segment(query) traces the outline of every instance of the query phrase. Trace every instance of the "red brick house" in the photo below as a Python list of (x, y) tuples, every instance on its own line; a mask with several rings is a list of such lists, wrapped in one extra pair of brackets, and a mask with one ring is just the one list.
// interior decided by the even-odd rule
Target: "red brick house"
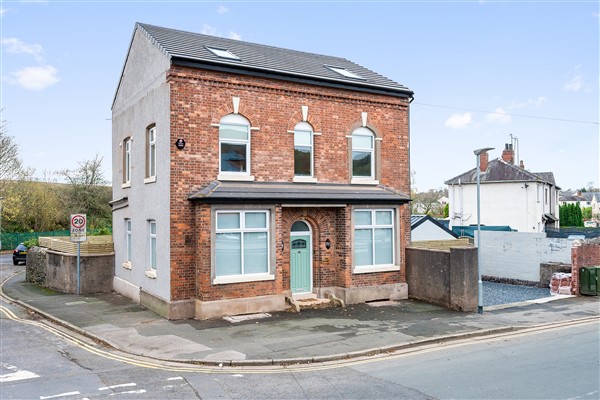
[(285, 309), (286, 297), (309, 295), (324, 297), (331, 293), (349, 304), (373, 300), (407, 298), (404, 253), (410, 239), (409, 106), (414, 93), (407, 88), (343, 58), (319, 55), (140, 24), (136, 25), (113, 105), (113, 229), (116, 262), (113, 288), (169, 318), (205, 318)]

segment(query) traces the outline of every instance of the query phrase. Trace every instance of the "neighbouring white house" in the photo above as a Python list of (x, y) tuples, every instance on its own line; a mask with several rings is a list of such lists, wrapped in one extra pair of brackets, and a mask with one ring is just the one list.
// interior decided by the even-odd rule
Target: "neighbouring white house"
[[(480, 153), (480, 202), (481, 224), (489, 226), (506, 225), (520, 232), (544, 232), (546, 227), (559, 228), (558, 203), (560, 187), (556, 185), (552, 172), (533, 173), (525, 169), (522, 160), (519, 166), (514, 165), (514, 152), (512, 144), (506, 144), (501, 157), (490, 161), (487, 153)], [(454, 226), (465, 226), (477, 224), (477, 172), (474, 168), (444, 182), (448, 186), (450, 229)]]
[(560, 193), (559, 201), (559, 205), (574, 204), (578, 204), (582, 210), (584, 208), (591, 207), (592, 209), (592, 218), (600, 218), (600, 192), (593, 192), (571, 191), (565, 191)]

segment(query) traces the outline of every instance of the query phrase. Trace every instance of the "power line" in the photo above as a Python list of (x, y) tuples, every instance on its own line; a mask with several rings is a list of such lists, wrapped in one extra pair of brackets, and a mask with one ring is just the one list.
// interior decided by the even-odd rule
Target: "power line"
[(495, 111), (490, 111), (473, 109), (458, 107), (441, 105), (429, 104), (425, 103), (413, 102), (412, 104), (427, 106), (432, 107), (450, 109), (468, 111), (483, 113), (492, 114), (496, 114), (506, 116), (511, 116), (527, 118), (540, 119), (557, 121), (566, 122), (570, 122), (587, 124), (596, 125), (600, 125), (600, 122), (578, 120), (558, 118), (538, 116), (519, 114), (508, 113)]

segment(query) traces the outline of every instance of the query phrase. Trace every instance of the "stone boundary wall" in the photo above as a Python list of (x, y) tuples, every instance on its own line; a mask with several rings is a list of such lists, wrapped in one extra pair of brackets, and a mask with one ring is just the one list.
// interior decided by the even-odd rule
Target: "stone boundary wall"
[[(61, 253), (39, 247), (33, 247), (28, 250), (26, 273), (26, 281), (44, 287), (50, 288), (65, 293), (77, 293), (77, 258), (76, 254)], [(103, 293), (110, 293), (113, 287), (114, 265), (114, 253), (107, 254), (80, 256), (80, 294)]]
[(408, 288), (408, 297), (443, 306), (451, 309), (468, 312), (473, 312), (477, 311), (478, 298), (477, 249), (472, 247), (458, 247), (445, 250), (426, 249), (410, 247), (406, 249), (406, 269)]

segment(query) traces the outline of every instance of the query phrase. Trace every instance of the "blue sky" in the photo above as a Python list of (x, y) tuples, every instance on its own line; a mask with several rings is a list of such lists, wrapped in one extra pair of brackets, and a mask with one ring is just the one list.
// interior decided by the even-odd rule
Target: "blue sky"
[(24, 164), (35, 169), (37, 177), (43, 178), (45, 172), (76, 168), (79, 161), (91, 159), (97, 153), (104, 157), (105, 177), (111, 179), (111, 104), (136, 21), (145, 23), (315, 53), (344, 57), (415, 90), (415, 99), (411, 106), (411, 169), (415, 171), (417, 190), (444, 187), (443, 182), (475, 166), (474, 148), (495, 147), (490, 157), (498, 157), (511, 135), (518, 138), (520, 158), (531, 172), (553, 171), (558, 185), (565, 189), (600, 184), (599, 99), (599, 1), (472, 1), (378, 1), (218, 2), (196, 1), (1, 1), (1, 109), (10, 135), (16, 138)]

